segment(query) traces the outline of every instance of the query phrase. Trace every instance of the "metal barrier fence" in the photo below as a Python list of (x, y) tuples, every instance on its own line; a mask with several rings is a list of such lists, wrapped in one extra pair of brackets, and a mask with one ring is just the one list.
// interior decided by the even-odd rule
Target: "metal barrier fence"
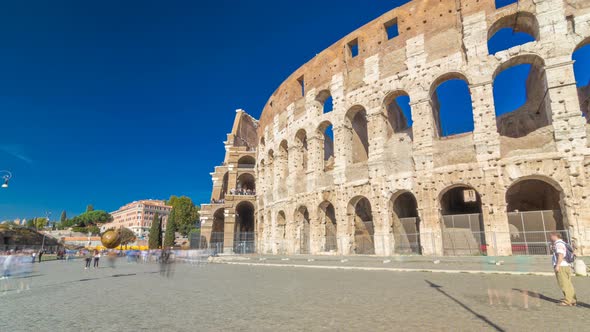
[(234, 244), (234, 253), (239, 254), (248, 254), (255, 253), (256, 251), (255, 236), (255, 232), (241, 232), (235, 235)]
[[(511, 239), (512, 255), (547, 255), (551, 254), (550, 233), (554, 231), (533, 231), (529, 232), (520, 232), (517, 237), (514, 233), (511, 233)], [(571, 244), (571, 239), (568, 231), (563, 230), (558, 232), (561, 233), (563, 240)]]

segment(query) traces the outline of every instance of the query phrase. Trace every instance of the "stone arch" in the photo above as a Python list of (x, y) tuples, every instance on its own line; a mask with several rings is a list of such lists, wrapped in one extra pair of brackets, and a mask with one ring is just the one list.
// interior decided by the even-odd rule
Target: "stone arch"
[(237, 181), (237, 189), (240, 194), (250, 194), (255, 195), (256, 189), (256, 183), (254, 175), (250, 173), (243, 173), (238, 176)]
[(420, 219), (418, 213), (418, 205), (415, 197), (410, 191), (402, 190), (392, 195), (388, 203), (388, 208), (391, 221), (390, 224), (395, 241), (395, 252), (405, 254), (412, 253), (417, 254), (421, 254), (420, 232)]
[(325, 90), (320, 91), (316, 97), (316, 101), (319, 103), (322, 110), (322, 113), (328, 113), (332, 111), (334, 106), (333, 103), (333, 99), (331, 93), (329, 89), (325, 89)]
[(323, 162), (323, 170), (328, 171), (333, 170), (335, 161), (334, 146), (333, 125), (328, 121), (324, 121), (318, 126), (317, 131), (317, 135), (322, 139), (323, 143), (321, 144), (322, 150), (321, 154)]
[(299, 246), (298, 244), (300, 254), (311, 254), (311, 223), (310, 219), (309, 212), (306, 206), (302, 205), (296, 209), (294, 214), (294, 218), (299, 235), (294, 237), (299, 239)]
[[(530, 41), (538, 41), (540, 37), (538, 22), (534, 14), (528, 12), (521, 11), (501, 17), (492, 24), (488, 30), (488, 49), (490, 54), (494, 54), (498, 52), (514, 46), (521, 45)], [(495, 48), (495, 43), (499, 42), (503, 43), (499, 47)]]
[[(516, 138), (525, 136), (538, 129), (551, 124), (551, 109), (548, 94), (548, 85), (545, 73), (544, 65), (544, 61), (540, 56), (533, 54), (525, 54), (523, 55), (515, 56), (500, 64), (494, 73), (494, 102), (496, 106), (496, 117), (498, 133), (502, 136)], [(507, 97), (507, 92), (504, 86), (511, 85), (510, 91), (515, 91), (515, 74), (519, 74), (521, 70), (528, 71), (527, 77), (521, 85), (524, 89), (524, 103), (515, 109), (506, 110), (515, 107), (510, 105), (504, 106), (503, 101), (507, 100), (509, 102), (518, 97), (513, 95)], [(501, 78), (506, 73), (506, 79)]]
[(281, 141), (281, 142), (279, 146), (279, 157), (280, 163), (278, 166), (279, 169), (278, 172), (282, 179), (286, 180), (289, 174), (289, 151), (288, 142), (285, 140)]
[(235, 227), (234, 232), (235, 236), (234, 245), (234, 252), (239, 253), (251, 253), (255, 252), (255, 209), (253, 204), (248, 201), (242, 201), (235, 207)]
[(238, 161), (238, 167), (241, 168), (255, 168), (256, 162), (255, 158), (251, 156), (247, 155), (246, 156), (242, 156)]
[[(465, 75), (456, 71), (443, 74), (435, 79), (431, 86), (430, 93), (432, 108), (437, 131), (439, 137), (444, 137), (473, 131), (474, 127), (472, 102), (468, 79)], [(457, 121), (464, 118), (464, 122)]]
[(229, 183), (228, 185), (229, 179), (229, 172), (225, 172), (223, 177), (222, 180), (222, 185), (221, 190), (219, 195), (219, 199), (221, 200), (225, 199), (225, 197), (228, 191), (228, 189)]
[(285, 212), (281, 210), (277, 214), (276, 218), (275, 239), (275, 244), (277, 253), (282, 254), (287, 253), (286, 232), (286, 224), (287, 224)]
[(322, 227), (323, 225), (323, 236), (322, 251), (327, 252), (338, 252), (338, 236), (337, 238), (338, 231), (337, 222), (335, 213), (335, 209), (332, 203), (328, 201), (324, 201), (319, 205), (318, 210), (319, 222)]
[(350, 142), (351, 146), (351, 151), (349, 159), (353, 164), (356, 163), (366, 162), (368, 160), (369, 152), (368, 124), (367, 113), (364, 107), (357, 105), (350, 108), (346, 114), (346, 123), (349, 127)]
[(548, 254), (551, 249), (547, 246), (550, 232), (558, 231), (566, 241), (570, 241), (566, 209), (564, 201), (565, 194), (557, 182), (545, 176), (532, 175), (520, 178), (513, 182), (508, 188), (505, 195), (513, 254)]
[(224, 242), (225, 222), (225, 212), (224, 208), (220, 208), (215, 211), (213, 215), (213, 221), (210, 239), (210, 248), (214, 249), (217, 252), (223, 252)]
[(308, 149), (307, 132), (303, 129), (299, 129), (296, 133), (295, 137), (294, 144), (293, 143), (295, 153), (293, 155), (294, 160), (295, 170), (299, 172), (303, 172), (307, 171), (308, 165)]
[(443, 250), (446, 255), (477, 255), (483, 253), (487, 253), (487, 246), (483, 221), (481, 197), (475, 188), (464, 184), (455, 184), (446, 188), (440, 193), (438, 201), (440, 205), (441, 216), (442, 220)]
[(374, 242), (375, 226), (373, 220), (373, 215), (370, 201), (365, 196), (356, 196), (350, 200), (347, 208), (348, 214), (349, 224), (352, 228), (353, 242), (352, 252), (356, 254), (368, 254), (370, 255), (375, 254), (375, 246)]
[(392, 137), (392, 134), (404, 132), (409, 132), (411, 135), (411, 129), (413, 122), (411, 114), (410, 101), (408, 93), (402, 90), (397, 90), (387, 94), (383, 101), (383, 107), (384, 113), (388, 121), (388, 137)]

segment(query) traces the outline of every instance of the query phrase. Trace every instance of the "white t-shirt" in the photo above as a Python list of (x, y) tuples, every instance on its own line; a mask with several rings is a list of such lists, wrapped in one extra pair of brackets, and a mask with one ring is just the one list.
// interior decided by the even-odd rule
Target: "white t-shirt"
[(552, 259), (553, 266), (555, 267), (557, 263), (558, 255), (558, 254), (562, 254), (563, 255), (563, 259), (560, 265), (560, 266), (564, 266), (567, 267), (571, 265), (565, 260), (566, 252), (567, 254), (567, 249), (564, 241), (560, 240), (559, 240), (555, 242), (554, 247), (554, 251)]

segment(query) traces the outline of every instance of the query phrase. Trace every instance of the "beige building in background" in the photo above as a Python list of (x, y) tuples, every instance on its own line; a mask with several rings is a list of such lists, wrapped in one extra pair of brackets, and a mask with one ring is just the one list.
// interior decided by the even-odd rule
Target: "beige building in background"
[(147, 237), (155, 214), (156, 212), (162, 219), (162, 230), (165, 230), (168, 218), (172, 209), (171, 206), (166, 205), (165, 201), (159, 200), (141, 200), (127, 204), (116, 211), (112, 212), (113, 222), (103, 225), (101, 231), (104, 231), (109, 228), (117, 228), (125, 227), (131, 229), (140, 238)]

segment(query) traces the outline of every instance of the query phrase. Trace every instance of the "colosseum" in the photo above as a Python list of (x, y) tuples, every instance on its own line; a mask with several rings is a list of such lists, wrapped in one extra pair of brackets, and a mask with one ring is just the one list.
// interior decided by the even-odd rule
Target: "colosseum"
[[(559, 230), (581, 255), (590, 253), (590, 143), (588, 139), (590, 86), (577, 83), (572, 54), (590, 43), (590, 0), (519, 0), (498, 8), (494, 0), (414, 0), (385, 14), (353, 32), (320, 53), (285, 80), (270, 97), (258, 121), (239, 109), (227, 141), (225, 162), (214, 170), (211, 203), (202, 207), (202, 235), (211, 247), (226, 253), (358, 255), (496, 255), (547, 254), (547, 232)], [(522, 64), (530, 65), (529, 77), (522, 83), (526, 88), (526, 103), (510, 112), (498, 114), (496, 106), (504, 96), (494, 94), (495, 80), (504, 71)], [(464, 84), (470, 115), (461, 119), (470, 122), (470, 131), (451, 134), (448, 129), (457, 118), (450, 115), (438, 88), (452, 81)], [(492, 52), (487, 44), (502, 28), (528, 34), (532, 40)]]

